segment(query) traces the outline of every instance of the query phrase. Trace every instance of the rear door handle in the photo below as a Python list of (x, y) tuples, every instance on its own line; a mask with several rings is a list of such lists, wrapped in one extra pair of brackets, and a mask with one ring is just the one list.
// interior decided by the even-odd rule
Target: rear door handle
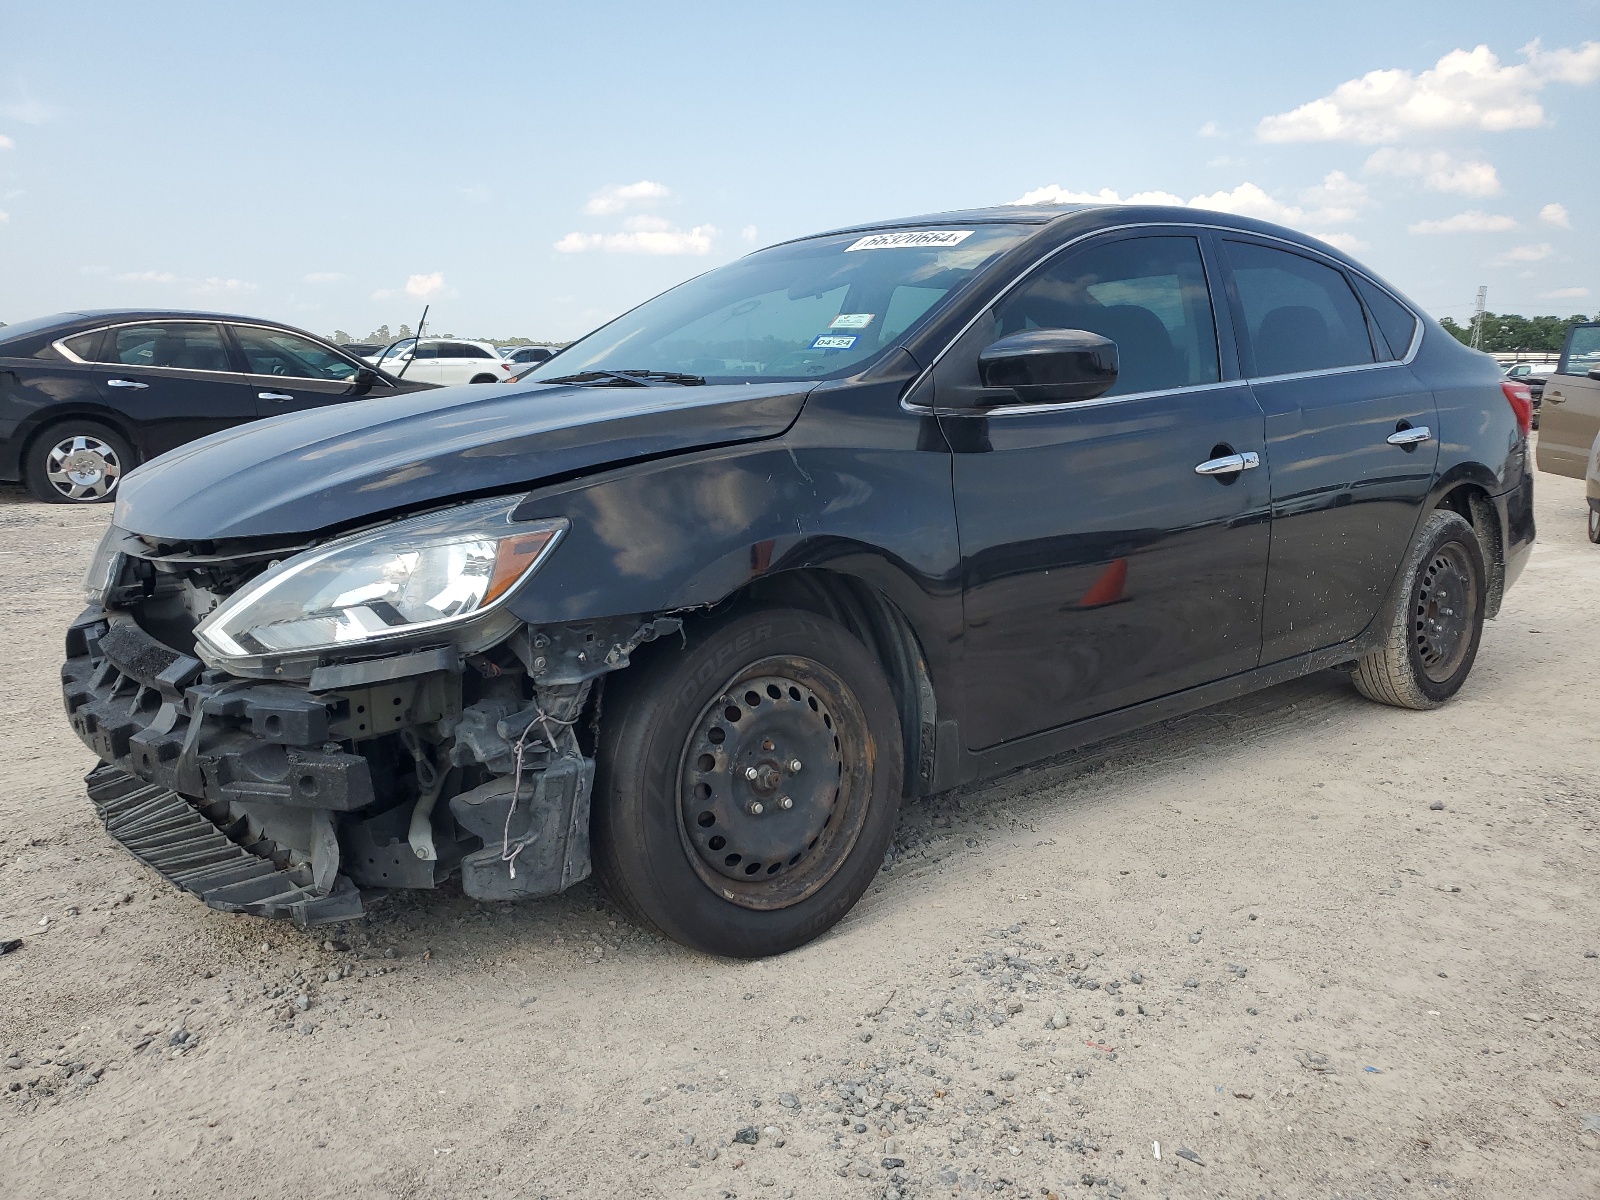
[(1564, 397), (1562, 393), (1558, 392), (1547, 392), (1543, 395), (1542, 399), (1548, 400), (1554, 403), (1564, 403)]
[(117, 378), (107, 380), (107, 385), (111, 387), (135, 389), (146, 389), (149, 385), (143, 382), (133, 381)]
[(1430, 428), (1425, 426), (1420, 426), (1399, 430), (1388, 436), (1386, 440), (1388, 444), (1403, 447), (1416, 445), (1431, 440), (1432, 436)]
[(257, 398), (265, 401), (280, 402), (290, 401), (294, 399), (294, 396), (290, 394), (270, 392), (259, 392)]
[(1207, 460), (1197, 465), (1194, 469), (1197, 474), (1211, 476), (1232, 474), (1245, 470), (1253, 469), (1259, 466), (1259, 455), (1255, 452), (1242, 452)]

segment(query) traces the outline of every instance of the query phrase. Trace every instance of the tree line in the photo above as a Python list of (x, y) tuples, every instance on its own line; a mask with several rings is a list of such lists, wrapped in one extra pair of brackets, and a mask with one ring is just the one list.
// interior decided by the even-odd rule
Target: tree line
[[(411, 337), (413, 331), (403, 322), (393, 334), (388, 325), (383, 324), (363, 338), (356, 338), (345, 331), (336, 329), (330, 339), (336, 346), (350, 343), (387, 345), (395, 341)], [(547, 340), (539, 340), (522, 337), (503, 338), (469, 338), (464, 340), (479, 341), (498, 346), (562, 346), (566, 344)], [(449, 333), (431, 333), (427, 336), (447, 340), (456, 339), (456, 335)]]
[[(1498, 314), (1486, 312), (1482, 315), (1483, 326), (1480, 347), (1486, 353), (1528, 351), (1558, 353), (1562, 349), (1568, 329), (1574, 325), (1589, 322), (1590, 318), (1580, 314), (1563, 318), (1554, 316), (1525, 317), (1515, 314)], [(1459, 325), (1451, 317), (1443, 317), (1440, 324), (1463, 344), (1472, 345), (1472, 321)]]

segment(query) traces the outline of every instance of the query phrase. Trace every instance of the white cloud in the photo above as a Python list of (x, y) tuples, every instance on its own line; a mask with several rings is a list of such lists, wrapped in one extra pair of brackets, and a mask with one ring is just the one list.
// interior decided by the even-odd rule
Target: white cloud
[(1204, 137), (1217, 137), (1222, 136), (1221, 131), (1215, 121), (1207, 121), (1197, 130), (1197, 136)]
[(8, 223), (10, 219), (9, 214), (3, 211), (0, 211), (0, 224)]
[(1373, 153), (1366, 161), (1364, 170), (1406, 177), (1421, 177), (1424, 186), (1432, 190), (1475, 196), (1497, 196), (1503, 190), (1496, 169), (1492, 163), (1475, 160), (1456, 160), (1446, 152), (1436, 151), (1427, 154), (1384, 147)]
[(0, 105), (0, 116), (29, 125), (42, 125), (54, 117), (54, 109), (25, 93), (17, 100)]
[(433, 272), (425, 274), (411, 274), (404, 287), (405, 294), (417, 298), (428, 299), (442, 292), (445, 287), (443, 272)]
[(1541, 208), (1538, 215), (1540, 220), (1550, 226), (1563, 229), (1570, 228), (1570, 221), (1568, 212), (1564, 205), (1557, 203), (1548, 203)]
[(1037, 188), (1010, 202), (1015, 205), (1057, 204), (1160, 205), (1210, 209), (1294, 226), (1334, 224), (1349, 222), (1368, 201), (1366, 187), (1338, 170), (1329, 172), (1319, 184), (1300, 193), (1301, 207), (1279, 201), (1253, 182), (1245, 182), (1228, 191), (1193, 196), (1186, 201), (1173, 193), (1158, 191), (1137, 192), (1125, 198), (1107, 187), (1095, 193), (1071, 191), (1055, 184)]
[(579, 253), (597, 249), (613, 253), (633, 253), (653, 255), (703, 255), (710, 252), (719, 231), (712, 225), (696, 226), (686, 231), (675, 228), (661, 218), (640, 215), (630, 218), (625, 223), (625, 231), (608, 234), (570, 232), (554, 244), (554, 249), (562, 253)]
[(208, 277), (199, 282), (194, 289), (197, 294), (207, 295), (255, 291), (256, 285), (236, 278)]
[(1539, 243), (1515, 247), (1492, 260), (1490, 265), (1501, 266), (1542, 261), (1553, 253), (1553, 247), (1548, 243)]
[(15, 145), (14, 141), (6, 135), (0, 134), (0, 150), (14, 149)]
[(1541, 294), (1540, 299), (1553, 300), (1582, 299), (1590, 295), (1590, 288), (1580, 286), (1558, 289)]
[(670, 189), (659, 183), (647, 180), (641, 180), (627, 185), (608, 185), (593, 194), (584, 207), (584, 212), (589, 215), (611, 215), (625, 211), (630, 207), (650, 204), (670, 196)]
[(304, 282), (314, 284), (330, 284), (344, 281), (348, 276), (337, 272), (311, 272), (302, 277)]
[(118, 281), (135, 282), (166, 283), (175, 283), (177, 278), (174, 273), (155, 271), (150, 271), (123, 273), (117, 276)]
[(1052, 184), (1029, 191), (1009, 204), (1016, 205), (1119, 204), (1146, 204), (1183, 206), (1184, 202), (1181, 198), (1171, 193), (1156, 191), (1135, 193), (1124, 199), (1115, 191), (1104, 189), (1097, 193), (1077, 192)]
[(1485, 213), (1479, 210), (1469, 210), (1447, 218), (1421, 221), (1408, 226), (1408, 231), (1414, 234), (1435, 234), (1501, 232), (1516, 228), (1519, 223), (1511, 216)]
[(1553, 81), (1582, 86), (1600, 80), (1600, 42), (1590, 41), (1573, 48), (1544, 51), (1536, 39), (1520, 50), (1524, 62), (1505, 66), (1486, 45), (1446, 53), (1433, 67), (1417, 74), (1405, 69), (1378, 70), (1338, 85), (1331, 93), (1286, 112), (1263, 118), (1256, 131), (1260, 140), (1270, 142), (1349, 141), (1368, 144), (1395, 141), (1416, 132), (1464, 128), (1494, 131), (1535, 127), (1545, 123), (1545, 114), (1536, 94)]
[(757, 227), (752, 224), (742, 228), (739, 235), (743, 241), (754, 243), (758, 240), (758, 234)]

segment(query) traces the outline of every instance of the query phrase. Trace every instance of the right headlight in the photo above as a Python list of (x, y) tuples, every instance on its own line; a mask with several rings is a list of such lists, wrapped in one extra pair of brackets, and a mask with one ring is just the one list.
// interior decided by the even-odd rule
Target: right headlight
[(495, 609), (539, 566), (569, 525), (564, 519), (512, 523), (510, 516), (520, 501), (498, 498), (402, 522), (327, 543), (278, 563), (234, 593), (200, 624), (195, 633), (204, 658), (213, 665), (247, 668), (265, 658), (296, 658), (487, 626)]

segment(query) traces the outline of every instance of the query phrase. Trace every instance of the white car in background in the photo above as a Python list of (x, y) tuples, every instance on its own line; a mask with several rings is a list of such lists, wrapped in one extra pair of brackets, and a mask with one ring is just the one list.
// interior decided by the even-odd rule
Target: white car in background
[(419, 346), (415, 337), (392, 343), (374, 362), (379, 368), (394, 376), (445, 386), (460, 384), (493, 383), (509, 380), (517, 368), (488, 343), (453, 339), (423, 338)]

